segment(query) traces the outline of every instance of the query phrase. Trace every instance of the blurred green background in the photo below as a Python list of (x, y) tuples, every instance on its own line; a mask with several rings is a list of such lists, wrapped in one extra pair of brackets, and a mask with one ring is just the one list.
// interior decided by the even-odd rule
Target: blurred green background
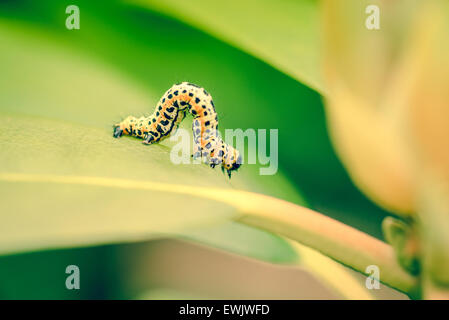
[[(234, 0), (225, 7), (217, 1), (196, 1), (187, 3), (174, 1), (79, 1), (67, 3), (63, 1), (1, 0), (0, 5), (0, 157), (1, 173), (13, 173), (94, 176), (239, 189), (260, 192), (307, 206), (379, 238), (381, 221), (386, 213), (366, 199), (353, 185), (330, 144), (324, 115), (318, 66), (319, 56), (318, 1), (260, 1), (253, 13), (251, 2), (245, 3), (238, 14), (232, 15), (240, 4)], [(132, 192), (108, 188), (0, 181), (1, 196), (0, 259), (0, 298), (54, 298), (69, 299), (225, 297), (312, 298), (341, 298), (311, 274), (292, 274), (290, 279), (298, 279), (297, 291), (292, 291), (288, 279), (259, 288), (248, 282), (253, 291), (238, 289), (237, 282), (252, 275), (260, 260), (280, 265), (273, 274), (262, 268), (272, 280), (285, 266), (302, 260), (283, 238), (229, 221), (235, 210), (214, 202), (166, 193)], [(131, 114), (149, 114), (160, 97), (171, 85), (183, 81), (200, 84), (212, 94), (219, 114), (220, 129), (232, 128), (279, 129), (279, 172), (273, 176), (258, 176), (259, 165), (247, 165), (229, 181), (220, 172), (204, 167), (175, 166), (168, 162), (170, 141), (147, 149), (134, 139), (111, 139), (111, 124)], [(223, 284), (201, 285), (220, 273), (208, 263), (215, 254), (217, 260), (230, 258), (229, 279), (235, 279), (235, 288)], [(76, 263), (82, 271), (82, 291), (65, 290), (65, 266)], [(67, 30), (65, 7), (75, 3), (80, 9), (80, 30)], [(169, 261), (162, 253), (175, 257), (189, 249), (200, 257)], [(156, 240), (174, 234), (190, 242)], [(200, 275), (185, 271), (186, 265), (196, 266)], [(197, 280), (196, 286), (182, 281), (185, 277)], [(178, 267), (163, 274), (165, 264)], [(266, 27), (277, 26), (268, 35)], [(256, 265), (244, 268), (238, 262)], [(252, 26), (245, 29), (242, 21)]]

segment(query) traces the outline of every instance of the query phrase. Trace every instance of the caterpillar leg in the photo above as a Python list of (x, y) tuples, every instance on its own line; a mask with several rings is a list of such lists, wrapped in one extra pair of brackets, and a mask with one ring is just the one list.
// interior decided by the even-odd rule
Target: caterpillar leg
[(146, 133), (143, 139), (142, 143), (147, 145), (155, 143), (159, 141), (160, 139), (160, 135), (159, 137), (155, 136), (153, 132), (149, 131), (151, 132)]
[(114, 128), (113, 137), (118, 138), (122, 136), (124, 134), (129, 135), (133, 135), (133, 129), (134, 125), (137, 123), (137, 118), (133, 116), (128, 116), (126, 119), (121, 122), (114, 125), (113, 128)]
[(210, 134), (204, 131), (201, 123), (198, 119), (194, 119), (192, 126), (193, 135), (194, 141), (193, 151), (193, 155), (192, 155), (195, 160), (201, 158), (204, 163), (210, 164), (210, 155), (213, 150), (212, 145), (210, 139)]
[(193, 136), (194, 140), (193, 153), (192, 157), (196, 160), (202, 156), (202, 146), (201, 148), (202, 134), (201, 125), (198, 119), (194, 119), (193, 123), (192, 124), (192, 128)]
[(113, 129), (114, 129), (113, 133), (113, 137), (116, 138), (118, 138), (122, 136), (123, 135), (123, 131), (119, 125), (114, 125)]
[(209, 165), (211, 168), (215, 168), (215, 166), (221, 165), (222, 161), (223, 152), (220, 147), (221, 147), (220, 139), (219, 139), (214, 136), (210, 137), (208, 137), (208, 142), (205, 147), (207, 152), (208, 152), (208, 161)]

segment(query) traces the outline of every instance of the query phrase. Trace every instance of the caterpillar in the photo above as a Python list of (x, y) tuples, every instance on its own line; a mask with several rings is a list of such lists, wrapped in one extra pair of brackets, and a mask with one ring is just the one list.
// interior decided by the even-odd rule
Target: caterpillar
[(193, 117), (193, 122), (192, 127), (194, 142), (194, 149), (192, 157), (195, 159), (201, 158), (213, 168), (220, 164), (222, 171), (227, 173), (230, 179), (232, 172), (238, 169), (242, 163), (242, 158), (238, 150), (223, 141), (218, 135), (218, 116), (211, 95), (203, 88), (197, 85), (187, 82), (184, 82), (174, 85), (166, 91), (159, 101), (152, 115), (144, 117), (137, 118), (133, 116), (129, 116), (124, 120), (114, 125), (113, 137), (120, 138), (123, 134), (133, 136), (143, 139), (143, 143), (149, 145), (162, 141), (175, 132), (181, 122), (189, 112)]

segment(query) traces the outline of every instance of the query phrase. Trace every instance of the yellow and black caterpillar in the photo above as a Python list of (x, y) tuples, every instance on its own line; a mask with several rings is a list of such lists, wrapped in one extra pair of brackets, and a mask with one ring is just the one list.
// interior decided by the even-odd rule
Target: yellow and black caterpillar
[(166, 138), (175, 131), (188, 112), (193, 115), (193, 123), (192, 127), (194, 140), (194, 147), (193, 158), (205, 158), (206, 162), (213, 168), (221, 164), (222, 171), (226, 170), (230, 178), (232, 171), (236, 170), (241, 166), (242, 158), (238, 150), (227, 144), (217, 135), (218, 125), (218, 118), (211, 95), (203, 88), (188, 82), (184, 82), (174, 85), (164, 94), (158, 103), (152, 115), (138, 118), (130, 116), (123, 121), (115, 125), (113, 135), (116, 139), (124, 134), (138, 137), (143, 139), (143, 144), (151, 144), (159, 142)]

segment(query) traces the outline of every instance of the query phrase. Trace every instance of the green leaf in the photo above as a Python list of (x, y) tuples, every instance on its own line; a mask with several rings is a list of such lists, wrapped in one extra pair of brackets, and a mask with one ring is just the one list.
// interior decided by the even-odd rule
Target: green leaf
[(267, 0), (253, 0), (247, 1), (231, 0), (226, 2), (202, 0), (191, 0), (187, 6), (182, 0), (168, 0), (164, 1), (152, 0), (131, 0), (129, 1), (176, 18), (235, 46), (264, 61), (301, 82), (320, 92), (325, 92), (321, 74), (320, 59), (319, 1), (311, 0), (294, 1), (290, 0), (271, 1)]
[(114, 140), (108, 131), (56, 121), (29, 117), (0, 115), (3, 125), (0, 130), (2, 159), (0, 179), (2, 223), (0, 239), (0, 253), (63, 246), (70, 246), (146, 239), (152, 233), (176, 232), (190, 226), (228, 219), (235, 210), (227, 206), (205, 199), (161, 191), (149, 191), (122, 184), (118, 185), (103, 177), (125, 178), (129, 181), (150, 181), (156, 184), (175, 182), (189, 185), (218, 186), (229, 188), (224, 178), (206, 167), (198, 165), (189, 170), (172, 164), (167, 160), (168, 154), (163, 146), (154, 146), (151, 151), (137, 143), (131, 143), (130, 139)]

